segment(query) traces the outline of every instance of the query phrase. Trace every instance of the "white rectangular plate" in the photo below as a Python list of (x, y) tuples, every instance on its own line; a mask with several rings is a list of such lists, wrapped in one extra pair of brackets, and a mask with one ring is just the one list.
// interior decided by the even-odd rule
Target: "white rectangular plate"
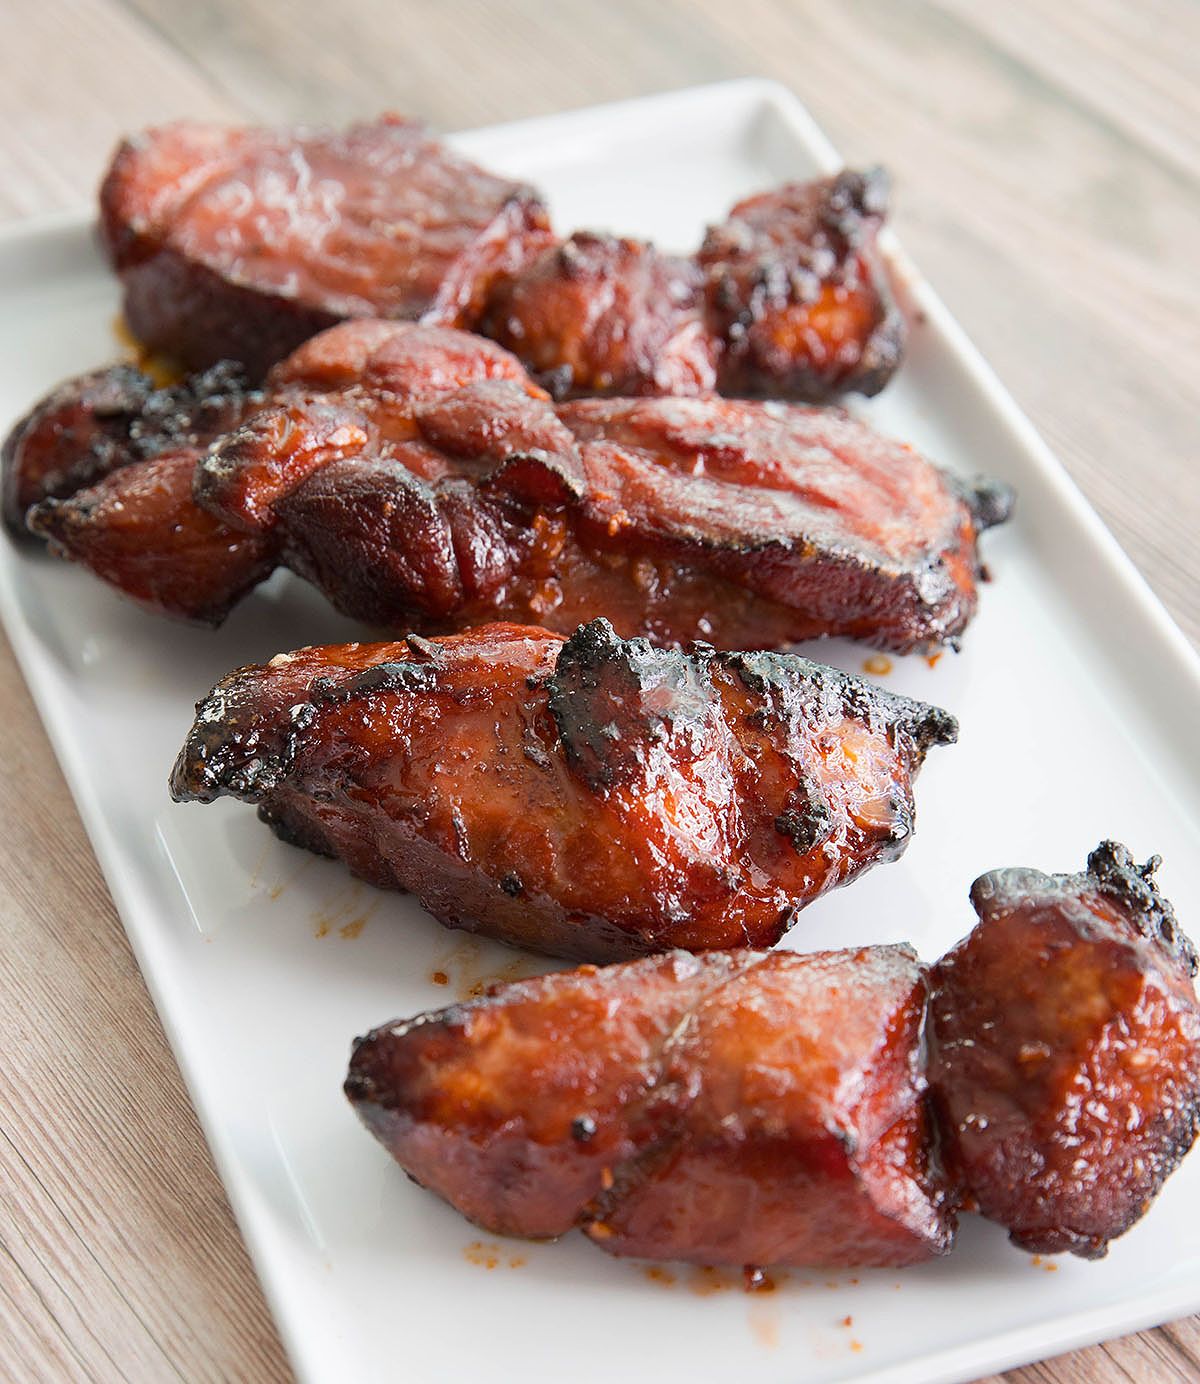
[[(278, 576), (215, 633), (178, 627), (129, 606), (80, 571), (0, 542), (2, 614), (151, 988), (298, 1373), (309, 1381), (608, 1380), (658, 1374), (703, 1381), (959, 1380), (1200, 1309), (1200, 1154), (1182, 1167), (1145, 1221), (1098, 1263), (1035, 1261), (972, 1217), (948, 1260), (903, 1272), (789, 1274), (771, 1296), (748, 1295), (684, 1271), (651, 1278), (643, 1265), (609, 1259), (574, 1235), (553, 1246), (493, 1241), (414, 1186), (359, 1126), (339, 1090), (352, 1037), (378, 1023), (442, 1004), (471, 981), (513, 972), (513, 953), (446, 933), (411, 901), (353, 883), (340, 867), (279, 845), (244, 806), (173, 807), (164, 783), (196, 698), (232, 666), (355, 632), (297, 580)], [(932, 958), (972, 926), (966, 889), (981, 870), (1015, 863), (1068, 871), (1105, 835), (1166, 856), (1161, 878), (1186, 923), (1200, 928), (1200, 736), (1200, 664), (1122, 553), (936, 299), (894, 247), (890, 251), (914, 330), (902, 374), (864, 414), (955, 469), (1004, 477), (1020, 492), (1017, 520), (983, 541), (994, 576), (961, 655), (896, 661), (886, 685), (943, 704), (961, 717), (961, 744), (934, 754), (918, 786), (920, 826), (905, 858), (807, 911), (789, 939), (798, 948), (909, 939)], [(536, 181), (548, 193), (557, 226), (606, 226), (687, 248), (740, 194), (838, 165), (834, 152), (789, 92), (749, 81), (480, 131), (454, 142), (492, 167)], [(0, 421), (4, 427), (55, 381), (113, 357), (117, 291), (80, 218), (0, 237)], [(861, 672), (867, 650), (828, 643), (816, 655)]]

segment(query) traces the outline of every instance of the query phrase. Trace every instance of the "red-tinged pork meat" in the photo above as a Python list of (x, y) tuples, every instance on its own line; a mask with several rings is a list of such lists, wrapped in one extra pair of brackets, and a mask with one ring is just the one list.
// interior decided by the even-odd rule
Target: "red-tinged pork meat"
[(231, 128), (181, 122), (153, 129), (121, 145), (101, 189), (101, 225), (108, 254), (124, 285), (127, 325), (143, 344), (195, 369), (232, 356), (256, 379), (306, 339), (346, 317), (384, 317), (458, 325), (473, 322), (496, 275), (513, 271), (550, 239), (546, 212), (533, 189), (487, 173), (430, 136), (420, 123), (387, 116), (346, 130)]
[(934, 1055), (931, 1072), (950, 1168), (982, 1214), (1007, 1226), (1015, 1242), (1032, 1251), (1100, 1257), (1111, 1241), (1137, 1221), (1196, 1137), (1200, 1112), (1200, 1018), (1193, 983), (1196, 954), (1151, 878), (1157, 860), (1138, 868), (1125, 848), (1107, 841), (1091, 854), (1084, 874), (1048, 876), (1027, 868), (996, 871), (975, 881), (971, 898), (981, 920), (970, 937), (944, 957), (935, 970), (931, 1033)]
[(593, 1241), (611, 1253), (713, 1264), (902, 1265), (940, 1255), (950, 1247), (955, 1223), (930, 1163), (919, 1054), (926, 985), (920, 964), (907, 948), (882, 947), (844, 953), (726, 952), (693, 957), (679, 953), (599, 970), (588, 968), (499, 988), (483, 999), (377, 1029), (357, 1044), (345, 1090), (363, 1120), (410, 1174), (490, 1232), (547, 1238), (581, 1225)]
[(974, 1209), (1009, 1228), (1014, 1243), (1032, 1252), (1096, 1256), (1140, 1219), (1194, 1140), (1200, 1109), (1200, 1011), (1193, 983), (1196, 955), (1151, 877), (1157, 861), (1138, 868), (1124, 847), (1105, 841), (1079, 876), (1004, 869), (981, 877), (971, 893), (980, 919), (971, 935), (931, 968), (897, 945), (800, 955), (736, 950), (593, 967), (493, 988), (479, 1000), (383, 1025), (356, 1042), (344, 1090), (367, 1127), (413, 1177), (491, 1233), (547, 1238), (577, 1226), (608, 1252), (707, 1264), (868, 1266), (912, 1263), (950, 1249), (957, 1213)]
[[(196, 381), (146, 397), (182, 399), (177, 433), (196, 449), (192, 498), (210, 519), (258, 540), (265, 564), (282, 563), (318, 586), (341, 611), (379, 627), (437, 633), (502, 618), (567, 631), (602, 614), (624, 635), (644, 634), (665, 645), (704, 639), (723, 647), (777, 647), (837, 633), (903, 652), (956, 644), (977, 603), (978, 533), (1007, 516), (1012, 492), (994, 483), (953, 479), (909, 447), (882, 437), (844, 414), (782, 404), (688, 399), (581, 400), (555, 406), (508, 351), (455, 330), (360, 319), (320, 334), (274, 370), (253, 406), (201, 408)], [(105, 387), (91, 377), (57, 392), (43, 408), (53, 417), (60, 397), (71, 401), (82, 455), (75, 467), (64, 432), (53, 435), (54, 475), (65, 482), (29, 511), (29, 526), (122, 590), (123, 558), (108, 560), (109, 539), (125, 553), (133, 543), (130, 527), (92, 492), (94, 433), (102, 434), (106, 467), (148, 465), (122, 437), (147, 437), (150, 452), (172, 438), (159, 415), (112, 424), (83, 407)], [(6, 486), (27, 496), (44, 488), (43, 428), (18, 432), (5, 452)], [(146, 531), (146, 560), (165, 573), (173, 551), (169, 533)], [(174, 613), (212, 619), (213, 602), (165, 604)], [(231, 430), (214, 436), (211, 419), (225, 416)]]
[(36, 507), (31, 522), (33, 532), (47, 540), (51, 551), (88, 567), (94, 574), (149, 610), (176, 618), (219, 624), (237, 602), (271, 573), (277, 563), (271, 543), (259, 535), (235, 531), (199, 507), (191, 500), (196, 453), (190, 449), (166, 452), (138, 464), (115, 470), (101, 480), (67, 500), (48, 500)]
[(706, 323), (702, 273), (693, 260), (659, 254), (650, 244), (579, 232), (560, 245), (546, 249), (520, 275), (499, 281), (478, 329), (513, 351), (554, 395), (702, 395), (714, 391), (720, 344)]
[(344, 860), (354, 873), (379, 886), (409, 890), (442, 922), (546, 953), (598, 961), (682, 947), (694, 950), (775, 943), (808, 902), (903, 852), (915, 825), (912, 781), (930, 746), (953, 741), (957, 726), (947, 714), (790, 654), (672, 653), (620, 638), (598, 620), (567, 639), (536, 629), (500, 624), (444, 639), (306, 649), (230, 674), (202, 701), (171, 778), (175, 798), (207, 802), (230, 795), (259, 805), (260, 814), (285, 839)]

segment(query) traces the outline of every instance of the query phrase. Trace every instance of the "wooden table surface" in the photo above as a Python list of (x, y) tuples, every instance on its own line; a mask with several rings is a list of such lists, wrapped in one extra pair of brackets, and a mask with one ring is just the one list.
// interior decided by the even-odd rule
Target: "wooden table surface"
[[(420, 113), (447, 130), (735, 76), (765, 74), (793, 86), (850, 162), (883, 161), (896, 175), (898, 233), (1186, 631), (1200, 636), (1200, 483), (1195, 450), (1200, 348), (1200, 7), (1191, 0), (1012, 1), (995, 7), (964, 0), (736, 0), (554, 0), (299, 0), (7, 0), (0, 32), (0, 219), (86, 204), (118, 135), (168, 117), (341, 121), (387, 108)], [(0, 1034), (0, 1377), (9, 1380), (287, 1380), (289, 1369), (166, 1042), (54, 758), (7, 645), (0, 642), (0, 814), (9, 844), (0, 859)], [(1009, 1373), (1012, 1382), (1200, 1379), (1200, 1320), (1192, 1319)]]

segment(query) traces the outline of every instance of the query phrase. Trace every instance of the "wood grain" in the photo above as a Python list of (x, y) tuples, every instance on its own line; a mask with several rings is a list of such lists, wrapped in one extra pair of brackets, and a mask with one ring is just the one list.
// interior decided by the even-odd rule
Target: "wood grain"
[[(7, 8), (0, 59), (0, 220), (87, 202), (112, 143), (125, 131), (173, 116), (341, 121), (386, 107), (422, 113), (447, 130), (744, 74), (773, 75), (796, 89), (850, 161), (882, 160), (897, 176), (899, 234), (1185, 629), (1200, 636), (1200, 485), (1194, 455), (1200, 276), (1195, 250), (1200, 219), (1200, 9), (1189, 0), (1081, 0), (1057, 7), (1031, 0), (986, 7), (969, 0), (851, 0), (839, 5), (768, 0), (607, 0), (345, 0), (340, 4), (243, 0), (17, 0)], [(9, 832), (0, 867), (0, 1030), (6, 1055), (0, 1087), (0, 1376), (15, 1380), (286, 1380), (288, 1369), (168, 1048), (35, 713), (5, 644), (0, 647), (0, 812)], [(1200, 1322), (1193, 1319), (1004, 1375), (1013, 1384), (1200, 1379)]]
[(0, 1044), (5, 1055), (0, 1078), (0, 1374), (6, 1380), (287, 1379), (287, 1367), (180, 1078), (99, 871), (7, 644), (0, 636), (0, 763), (0, 817), (6, 823), (4, 865), (0, 870)]

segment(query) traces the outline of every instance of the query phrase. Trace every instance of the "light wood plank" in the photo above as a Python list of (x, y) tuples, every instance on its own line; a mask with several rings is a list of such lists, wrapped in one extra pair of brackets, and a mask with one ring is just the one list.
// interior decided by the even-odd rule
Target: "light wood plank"
[(118, 138), (147, 124), (187, 115), (202, 119), (230, 118), (236, 110), (184, 55), (158, 38), (149, 27), (109, 0), (15, 0), (5, 7), (0, 65), (4, 80), (0, 86), (0, 220), (89, 204)]
[(5, 640), (0, 642), (0, 763), (0, 819), (6, 823), (4, 863), (0, 870), (0, 1050), (0, 1110), (0, 1376), (9, 1379), (161, 1380), (286, 1379), (289, 1373), (171, 1054), (63, 781)]
[(973, 0), (939, 0), (939, 4), (984, 34), (1015, 62), (1037, 71), (1048, 83), (1086, 107), (1095, 119), (1122, 131), (1165, 164), (1172, 164), (1193, 181), (1200, 176), (1200, 124), (1198, 118), (1196, 54), (1200, 49), (1200, 7), (1169, 0), (1143, 0), (1134, 6), (1123, 0), (1088, 0), (1088, 4), (1048, 7), (1039, 0), (1019, 0), (1001, 7), (980, 5)]

